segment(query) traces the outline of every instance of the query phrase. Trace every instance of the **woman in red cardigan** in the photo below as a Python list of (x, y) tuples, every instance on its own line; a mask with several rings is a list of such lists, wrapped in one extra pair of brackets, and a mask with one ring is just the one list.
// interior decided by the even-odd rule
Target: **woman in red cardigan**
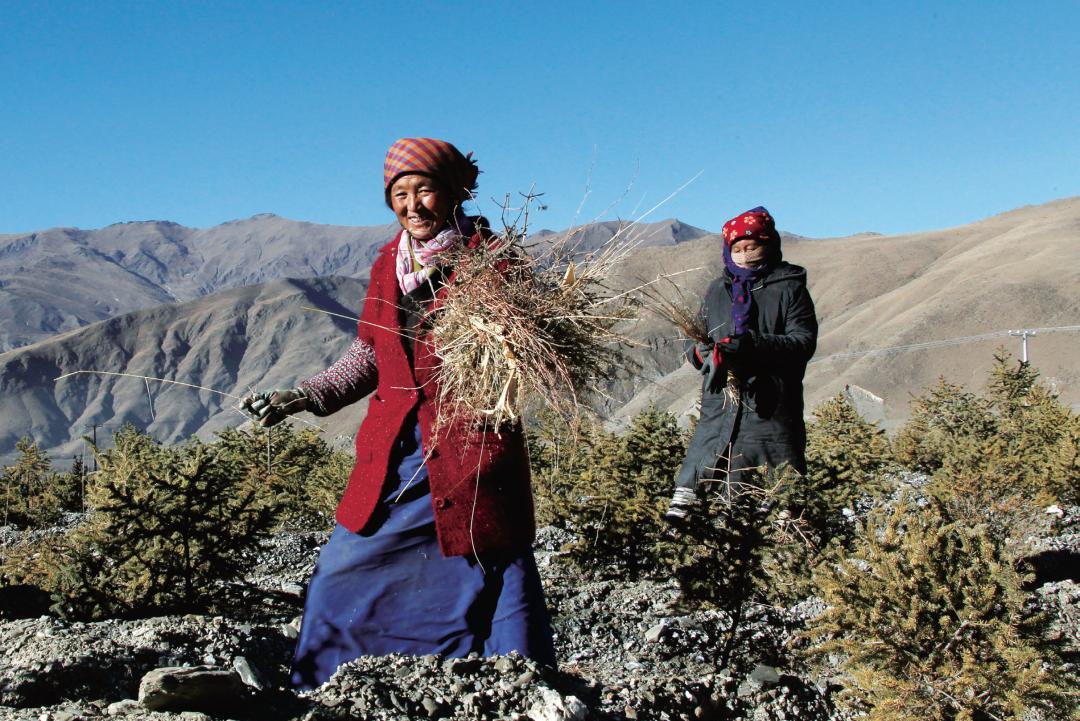
[(477, 166), (448, 142), (426, 138), (404, 138), (391, 145), (384, 164), (384, 194), (403, 230), (380, 251), (374, 264), (356, 339), (343, 357), (326, 370), (293, 388), (252, 395), (243, 404), (266, 427), (301, 409), (325, 416), (372, 393), (368, 412), (356, 436), (356, 462), (336, 514), (338, 524), (321, 554), (307, 592), (303, 623), (293, 663), (293, 683), (303, 689), (324, 683), (339, 665), (360, 656), (395, 653), (464, 656), (476, 651), (488, 656), (515, 651), (550, 665), (555, 663), (551, 631), (531, 547), (535, 530), (528, 461), (521, 428), (490, 432), (463, 421), (435, 434), (437, 357), (420, 322), (454, 272), (438, 263), (443, 250), (485, 242), (489, 234), (482, 218), (465, 216), (461, 208), (476, 186)]

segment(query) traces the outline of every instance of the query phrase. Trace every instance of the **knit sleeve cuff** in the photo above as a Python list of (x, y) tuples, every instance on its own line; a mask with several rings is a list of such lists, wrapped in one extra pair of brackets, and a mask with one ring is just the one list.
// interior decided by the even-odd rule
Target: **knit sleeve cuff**
[(300, 383), (300, 387), (305, 391), (309, 399), (309, 410), (319, 417), (329, 415), (346, 406), (359, 400), (373, 391), (377, 385), (377, 373), (373, 347), (357, 337), (341, 358), (324, 371)]

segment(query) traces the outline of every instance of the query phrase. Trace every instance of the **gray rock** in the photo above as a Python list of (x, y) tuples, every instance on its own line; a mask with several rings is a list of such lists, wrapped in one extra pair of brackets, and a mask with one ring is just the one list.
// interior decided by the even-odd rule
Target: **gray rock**
[(576, 697), (571, 695), (563, 697), (555, 690), (545, 687), (540, 689), (541, 698), (528, 710), (528, 717), (534, 721), (584, 721), (589, 709)]
[(189, 667), (170, 667), (155, 669), (143, 677), (139, 690), (139, 703), (145, 708), (156, 711), (167, 710), (181, 711), (188, 710), (214, 710), (233, 707), (247, 696), (244, 683), (234, 671), (205, 666)]
[(264, 690), (266, 687), (266, 683), (261, 673), (243, 656), (236, 656), (233, 661), (233, 668), (245, 684), (257, 690)]
[(439, 703), (434, 699), (429, 696), (425, 696), (421, 701), (421, 705), (429, 718), (441, 718), (447, 715), (445, 705)]
[(779, 674), (774, 667), (763, 664), (757, 664), (749, 675), (749, 679), (764, 688), (776, 686), (780, 680)]
[(475, 673), (480, 669), (482, 663), (480, 659), (476, 658), (456, 658), (447, 660), (444, 667), (452, 673), (459, 676), (463, 676)]
[(284, 594), (298, 598), (302, 598), (304, 591), (303, 586), (297, 583), (282, 583), (280, 590)]
[(110, 716), (117, 716), (136, 711), (141, 708), (137, 700), (133, 699), (125, 699), (120, 701), (114, 702), (108, 705), (106, 709), (106, 714)]
[(507, 657), (502, 657), (495, 662), (494, 667), (495, 670), (500, 673), (508, 673), (514, 670), (515, 665), (513, 660)]
[(662, 622), (650, 628), (645, 634), (645, 641), (649, 643), (655, 643), (659, 641), (666, 627), (666, 623)]

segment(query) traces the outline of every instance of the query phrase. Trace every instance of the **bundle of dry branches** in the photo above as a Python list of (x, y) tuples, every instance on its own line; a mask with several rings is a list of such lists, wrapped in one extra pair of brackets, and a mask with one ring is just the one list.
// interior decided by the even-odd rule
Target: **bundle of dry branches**
[[(673, 325), (685, 337), (695, 342), (712, 346), (713, 342), (701, 311), (693, 309), (680, 288), (669, 276), (661, 276), (652, 282), (641, 285), (638, 290), (642, 306), (650, 312)], [(727, 403), (738, 403), (741, 399), (738, 379), (729, 368), (725, 373), (724, 393)]]
[(655, 315), (675, 326), (683, 336), (697, 343), (712, 343), (705, 324), (705, 320), (700, 310), (691, 307), (680, 287), (672, 280), (671, 276), (662, 276), (654, 281), (642, 284), (638, 291), (641, 298), (643, 307)]
[(633, 243), (617, 236), (593, 253), (575, 254), (573, 235), (564, 237), (541, 252), (527, 253), (524, 248), (525, 224), (504, 224), (504, 230), (482, 247), (452, 251), (447, 259), (456, 272), (442, 299), (427, 319), (440, 365), (437, 374), (439, 426), (469, 416), (494, 429), (519, 420), (528, 402), (544, 403), (572, 423), (576, 419), (582, 398), (627, 361), (623, 352), (628, 340), (617, 332), (615, 325), (634, 316), (634, 307), (629, 294), (615, 295), (605, 282)]

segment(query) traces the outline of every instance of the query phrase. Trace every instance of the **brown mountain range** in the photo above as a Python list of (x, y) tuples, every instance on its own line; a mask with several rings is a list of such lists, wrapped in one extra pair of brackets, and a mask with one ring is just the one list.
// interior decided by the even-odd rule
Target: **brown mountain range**
[[(995, 348), (1003, 346), (1018, 358), (1021, 350), (1020, 338), (1007, 335), (1009, 330), (1061, 328), (1041, 331), (1029, 339), (1030, 361), (1067, 404), (1080, 407), (1080, 251), (1080, 196), (1013, 210), (967, 225), (936, 231), (888, 236), (869, 233), (830, 239), (784, 238), (784, 259), (805, 267), (820, 323), (819, 345), (806, 377), (807, 409), (855, 384), (882, 398), (885, 426), (893, 426), (909, 414), (909, 400), (942, 377), (977, 391), (984, 384)], [(710, 280), (723, 267), (716, 236), (681, 245), (677, 255), (649, 247), (630, 258), (623, 273), (629, 278), (652, 278), (658, 272), (700, 267), (704, 269), (679, 277), (686, 298), (696, 303)], [(616, 414), (623, 418), (650, 401), (680, 413), (693, 405), (698, 393), (697, 378), (671, 352), (650, 352), (650, 375), (635, 398)], [(659, 348), (672, 339), (671, 329), (655, 318), (643, 317), (632, 333)]]
[[(187, 270), (179, 254), (158, 277), (149, 271), (165, 252), (148, 243), (139, 276), (153, 279), (145, 288), (162, 288), (166, 279), (192, 273), (181, 289), (195, 300), (166, 303), (105, 320), (0, 354), (0, 463), (8, 461), (19, 436), (30, 435), (57, 459), (80, 453), (81, 437), (97, 425), (107, 430), (129, 420), (166, 443), (244, 421), (230, 408), (236, 401), (214, 393), (160, 384), (149, 389), (137, 378), (83, 375), (54, 383), (53, 378), (83, 368), (175, 379), (240, 396), (246, 389), (289, 385), (325, 367), (346, 347), (356, 328), (351, 321), (301, 310), (303, 304), (353, 316), (359, 313), (364, 281), (337, 276), (311, 280), (280, 280), (204, 294), (199, 291), (271, 276), (273, 270), (304, 268), (309, 274), (332, 264), (363, 278), (369, 268), (360, 259), (374, 249), (375, 241), (343, 249), (359, 229), (330, 230), (315, 226), (324, 239), (321, 252), (291, 248), (301, 241), (270, 240), (254, 232), (247, 241), (221, 237), (211, 269)], [(907, 415), (909, 399), (941, 376), (976, 389), (982, 384), (996, 346), (1004, 345), (1018, 355), (1020, 340), (1005, 334), (1012, 329), (1080, 327), (1080, 197), (1007, 212), (972, 224), (944, 230), (892, 236), (870, 234), (815, 240), (784, 234), (784, 258), (807, 268), (821, 326), (819, 348), (806, 377), (807, 409), (853, 384), (883, 399), (879, 413), (891, 426)], [(681, 414), (694, 404), (699, 378), (682, 362), (681, 343), (671, 325), (646, 313), (627, 329), (642, 345), (632, 351), (641, 367), (631, 378), (613, 381), (604, 413), (618, 422), (651, 401)], [(718, 236), (674, 232), (689, 227), (667, 221), (669, 233), (659, 240), (653, 234), (625, 262), (613, 284), (629, 287), (667, 273), (696, 269), (673, 278), (687, 304), (696, 305), (707, 284), (722, 268)], [(1042, 330), (1028, 341), (1032, 361), (1068, 404), (1080, 405), (1080, 332)], [(91, 261), (70, 263), (71, 283), (52, 290), (62, 298), (91, 269), (117, 268), (117, 278), (134, 278), (132, 255), (125, 251), (127, 266), (89, 254)], [(346, 445), (365, 409), (362, 404), (319, 422), (339, 444)], [(261, 215), (239, 224), (290, 226), (294, 222)], [(0, 271), (12, 246), (0, 236)], [(61, 261), (42, 256), (52, 269)]]
[[(0, 355), (0, 463), (9, 462), (20, 436), (29, 436), (63, 464), (86, 451), (82, 438), (95, 432), (102, 447), (107, 447), (110, 433), (128, 422), (168, 445), (195, 435), (208, 438), (215, 430), (243, 424), (247, 419), (235, 409), (239, 397), (249, 390), (287, 386), (318, 372), (338, 358), (355, 336), (356, 323), (342, 318), (303, 310), (305, 306), (351, 316), (359, 313), (367, 281), (339, 276), (305, 280), (282, 280), (225, 291), (185, 303), (163, 305), (119, 316)], [(337, 415), (328, 435), (353, 431), (367, 404), (361, 404)], [(206, 390), (131, 377), (147, 376), (203, 386)], [(106, 371), (130, 376), (83, 374), (53, 380), (76, 370)]]
[[(292, 220), (271, 214), (263, 214), (202, 229), (190, 228), (166, 221), (121, 222), (98, 230), (59, 228), (29, 233), (0, 235), (0, 352), (37, 342), (53, 335), (125, 313), (167, 303), (188, 301), (225, 290), (286, 278), (308, 278), (332, 275), (366, 277), (378, 248), (391, 239), (399, 227), (395, 224), (367, 227), (332, 226)], [(635, 241), (643, 245), (669, 245), (705, 235), (706, 231), (670, 219), (636, 226), (631, 230)], [(575, 231), (575, 237), (588, 249), (609, 239), (622, 225), (615, 221), (594, 224)], [(542, 230), (534, 236), (538, 242), (550, 241), (557, 233)]]
[(336, 275), (365, 277), (378, 247), (392, 238), (397, 226), (351, 227), (322, 225), (291, 220), (268, 213), (201, 230), (163, 221), (121, 223), (95, 230), (57, 228), (33, 233), (0, 235), (0, 351), (8, 350), (121, 314), (162, 304), (193, 300), (219, 291), (286, 278), (303, 278)]

